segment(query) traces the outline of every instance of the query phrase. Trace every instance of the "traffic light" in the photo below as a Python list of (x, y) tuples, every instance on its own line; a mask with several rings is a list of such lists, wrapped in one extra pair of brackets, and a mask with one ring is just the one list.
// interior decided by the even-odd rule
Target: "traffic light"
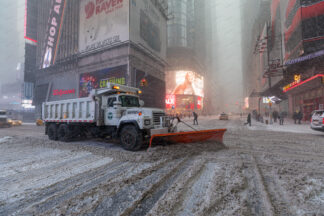
[(149, 85), (148, 84), (146, 79), (144, 77), (142, 80), (141, 78), (140, 85), (142, 87)]

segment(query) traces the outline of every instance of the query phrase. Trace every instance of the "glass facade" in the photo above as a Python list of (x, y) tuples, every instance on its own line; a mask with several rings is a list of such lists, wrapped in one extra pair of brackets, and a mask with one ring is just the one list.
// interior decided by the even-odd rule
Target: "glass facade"
[(193, 43), (194, 33), (193, 29), (194, 23), (194, 5), (193, 0), (168, 0), (168, 6), (170, 9), (173, 16), (168, 23), (168, 47), (186, 47), (193, 48)]

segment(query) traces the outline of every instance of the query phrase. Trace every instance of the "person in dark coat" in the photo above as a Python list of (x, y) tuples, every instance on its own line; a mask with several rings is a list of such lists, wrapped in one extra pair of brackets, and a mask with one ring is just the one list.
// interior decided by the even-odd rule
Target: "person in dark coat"
[(251, 125), (251, 114), (249, 113), (247, 117), (247, 125), (248, 123), (250, 127)]
[(274, 120), (275, 124), (276, 123), (279, 116), (279, 113), (275, 110), (272, 114), (272, 116)]
[(301, 124), (301, 122), (303, 118), (303, 114), (300, 110), (297, 115), (298, 120), (298, 124)]
[(296, 111), (293, 113), (293, 115), (294, 123), (297, 124), (297, 120), (298, 116), (297, 118), (298, 115)]
[(197, 124), (198, 126), (198, 114), (195, 112), (193, 112), (193, 118), (194, 116), (193, 124), (196, 125)]
[(283, 112), (281, 112), (279, 116), (280, 121), (280, 125), (283, 125), (284, 123), (285, 113)]

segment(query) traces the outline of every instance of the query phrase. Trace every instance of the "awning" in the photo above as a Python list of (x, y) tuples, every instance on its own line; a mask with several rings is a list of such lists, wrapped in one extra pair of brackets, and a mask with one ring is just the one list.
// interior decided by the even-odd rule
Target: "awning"
[(286, 66), (302, 62), (308, 60), (318, 57), (323, 56), (324, 54), (324, 50), (320, 50), (320, 51), (315, 52), (308, 55), (304, 56), (294, 59), (286, 61), (284, 65)]
[(256, 97), (262, 97), (262, 92), (257, 92), (254, 90), (253, 90), (249, 97), (251, 98)]
[(275, 96), (281, 99), (282, 100), (284, 100), (288, 98), (286, 94), (284, 93), (286, 92), (283, 92), (282, 88), (284, 81), (285, 80), (282, 80), (280, 81), (276, 84), (270, 88), (269, 88), (262, 92), (262, 96), (265, 97), (270, 97)]

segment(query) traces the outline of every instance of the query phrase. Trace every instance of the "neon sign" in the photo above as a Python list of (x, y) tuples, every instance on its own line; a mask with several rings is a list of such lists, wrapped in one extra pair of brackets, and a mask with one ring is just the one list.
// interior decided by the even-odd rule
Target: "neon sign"
[(166, 95), (165, 104), (166, 102), (166, 108), (169, 109), (175, 108), (176, 102), (176, 96), (174, 95)]
[(203, 105), (203, 98), (198, 96), (197, 99), (197, 109), (202, 109)]
[(294, 82), (291, 83), (283, 87), (283, 91), (286, 92), (293, 87), (297, 85), (301, 82), (301, 75), (295, 75), (294, 78)]
[(59, 89), (61, 90), (53, 90), (53, 96), (60, 96), (64, 95), (75, 94), (75, 89), (65, 90)]
[(293, 89), (294, 88), (295, 88), (308, 82), (317, 78), (322, 77), (323, 80), (324, 74), (318, 74), (308, 79), (298, 83), (293, 86), (292, 86), (288, 88), (284, 88), (284, 92), (286, 92)]

